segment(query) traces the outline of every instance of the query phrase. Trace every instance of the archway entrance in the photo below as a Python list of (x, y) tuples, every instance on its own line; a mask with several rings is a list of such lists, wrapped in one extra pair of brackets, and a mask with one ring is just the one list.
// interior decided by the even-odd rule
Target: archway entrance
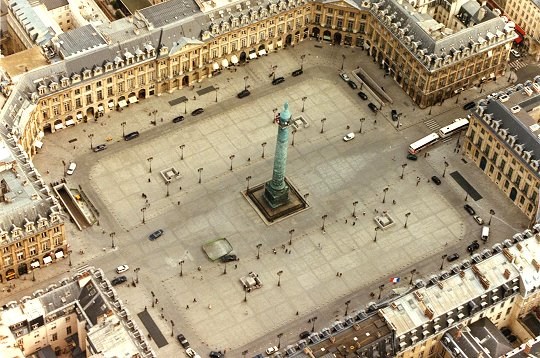
[(334, 38), (333, 43), (339, 45), (341, 42), (342, 37), (341, 33), (337, 32), (334, 34)]
[(510, 195), (509, 196), (512, 201), (516, 201), (515, 200), (517, 196), (517, 191), (515, 187), (513, 187), (510, 192)]
[(139, 89), (138, 95), (138, 99), (141, 100), (145, 99), (146, 97), (146, 91), (145, 89), (141, 89), (140, 91)]
[(290, 34), (286, 36), (285, 43), (285, 47), (291, 45), (292, 43), (292, 35)]
[(323, 40), (326, 41), (330, 41), (332, 40), (331, 36), (331, 32), (329, 30), (325, 30), (323, 34)]
[(14, 269), (10, 269), (6, 271), (6, 280), (8, 281), (12, 280), (16, 278), (16, 274)]
[(318, 39), (320, 35), (320, 29), (317, 27), (315, 27), (312, 29), (311, 36)]
[(20, 264), (18, 268), (18, 272), (19, 276), (23, 275), (28, 273), (28, 268), (26, 264), (27, 263), (24, 263)]
[(306, 39), (309, 35), (309, 28), (306, 27), (303, 32), (303, 38)]
[(239, 61), (242, 63), (245, 63), (247, 56), (245, 52), (242, 52), (240, 55)]
[(190, 86), (189, 85), (189, 75), (188, 77), (187, 75), (183, 77), (182, 80), (182, 87)]
[(94, 117), (94, 109), (93, 107), (89, 107), (88, 109), (87, 107), (86, 115), (86, 119), (89, 120), (93, 119)]

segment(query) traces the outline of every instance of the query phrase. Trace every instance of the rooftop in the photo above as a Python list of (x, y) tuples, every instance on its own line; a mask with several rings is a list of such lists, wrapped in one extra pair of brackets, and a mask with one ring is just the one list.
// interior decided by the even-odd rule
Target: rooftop
[(42, 0), (43, 3), (49, 11), (58, 8), (65, 6), (68, 6), (69, 4), (68, 0)]

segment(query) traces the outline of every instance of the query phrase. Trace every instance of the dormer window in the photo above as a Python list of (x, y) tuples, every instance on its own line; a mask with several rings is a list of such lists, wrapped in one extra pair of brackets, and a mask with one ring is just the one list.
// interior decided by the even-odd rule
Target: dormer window
[(64, 77), (65, 78), (62, 78), (61, 82), (61, 86), (64, 88), (69, 86), (69, 79)]
[(40, 95), (44, 95), (47, 87), (45, 85), (41, 84), (38, 88), (38, 92)]
[(94, 76), (102, 74), (103, 69), (101, 68), (103, 67), (96, 66), (94, 69)]
[(90, 78), (91, 76), (91, 71), (87, 69), (88, 70), (84, 70), (83, 73), (83, 79), (85, 79), (85, 80)]
[(81, 80), (81, 78), (79, 74), (74, 74), (72, 77), (72, 82), (75, 83), (80, 82)]
[(56, 82), (51, 82), (49, 85), (50, 90), (52, 91), (56, 91), (58, 88), (58, 83)]

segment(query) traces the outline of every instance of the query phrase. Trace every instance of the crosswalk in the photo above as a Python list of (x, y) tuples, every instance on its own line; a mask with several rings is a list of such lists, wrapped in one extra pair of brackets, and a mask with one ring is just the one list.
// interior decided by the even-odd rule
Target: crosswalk
[(435, 119), (430, 119), (424, 122), (424, 123), (428, 128), (434, 132), (436, 132), (441, 128), (440, 126)]
[(520, 60), (517, 60), (512, 62), (508, 65), (515, 71), (516, 71), (528, 65), (528, 64)]

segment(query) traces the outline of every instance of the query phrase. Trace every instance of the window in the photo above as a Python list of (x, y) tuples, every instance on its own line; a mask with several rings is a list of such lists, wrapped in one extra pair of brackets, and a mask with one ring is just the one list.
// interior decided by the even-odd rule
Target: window
[(72, 334), (72, 330), (71, 326), (68, 326), (66, 329), (66, 331), (67, 335), (71, 335)]
[(58, 333), (53, 333), (51, 339), (52, 341), (56, 341), (58, 339), (57, 334)]
[(75, 95), (80, 95), (81, 92), (80, 89), (75, 89)]
[(85, 91), (91, 91), (91, 85), (87, 85), (86, 84)]

